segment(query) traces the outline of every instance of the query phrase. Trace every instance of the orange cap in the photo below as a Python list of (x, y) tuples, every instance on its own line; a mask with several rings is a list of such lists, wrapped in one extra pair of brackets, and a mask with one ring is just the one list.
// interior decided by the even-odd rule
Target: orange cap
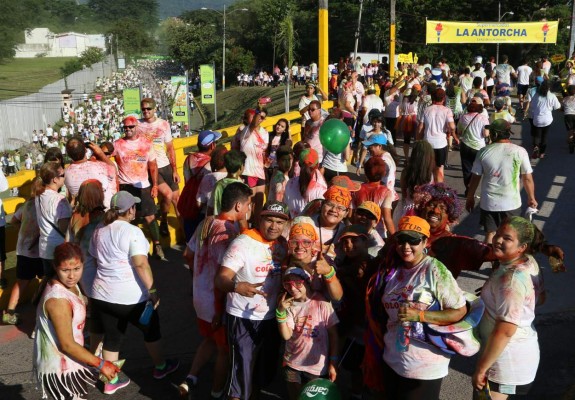
[(398, 226), (398, 233), (407, 233), (405, 234), (417, 233), (429, 237), (430, 235), (430, 226), (428, 222), (424, 219), (416, 216), (405, 216), (400, 219)]
[(311, 224), (303, 222), (295, 224), (291, 227), (289, 237), (297, 236), (298, 235), (302, 235), (307, 237), (313, 241), (317, 241), (318, 239), (317, 233), (315, 228)]
[(371, 201), (365, 201), (361, 203), (361, 205), (356, 209), (361, 209), (365, 210), (369, 212), (376, 217), (378, 223), (380, 221), (381, 217), (381, 208), (375, 203)]
[(324, 194), (324, 199), (331, 201), (339, 205), (341, 205), (347, 208), (350, 206), (352, 199), (350, 192), (348, 189), (337, 186), (330, 186)]

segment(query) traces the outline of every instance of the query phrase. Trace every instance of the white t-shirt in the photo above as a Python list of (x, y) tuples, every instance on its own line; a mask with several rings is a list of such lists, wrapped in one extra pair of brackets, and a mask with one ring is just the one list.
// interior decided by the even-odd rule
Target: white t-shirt
[(467, 113), (462, 115), (458, 122), (457, 130), (462, 142), (472, 149), (478, 150), (486, 146), (484, 134), (485, 126), (490, 124), (487, 116), (482, 113), (481, 114), (475, 113)]
[(313, 200), (325, 198), (323, 196), (326, 191), (328, 186), (323, 176), (319, 170), (315, 170), (314, 177), (310, 182), (306, 191), (305, 196), (302, 197), (299, 188), (299, 176), (291, 179), (287, 182), (285, 189), (283, 201), (287, 204), (290, 214), (292, 218), (299, 216), (307, 204)]
[(530, 76), (533, 71), (531, 67), (527, 65), (522, 65), (518, 67), (517, 72), (517, 83), (521, 85), (529, 85), (529, 80)]
[(453, 112), (447, 107), (440, 105), (431, 105), (425, 109), (423, 114), (424, 130), (424, 139), (430, 143), (434, 149), (442, 149), (448, 145), (446, 131), (447, 133), (449, 124), (454, 122)]
[(502, 265), (492, 273), (482, 289), (481, 297), (485, 304), (486, 309), (479, 326), (480, 335), (484, 347), (495, 326), (496, 320), (508, 322), (517, 326), (516, 331), (488, 372), (488, 379), (501, 384), (514, 385), (523, 385), (531, 383), (535, 379), (540, 357), (537, 333), (533, 324), (537, 297), (543, 285), (541, 273), (535, 260), (531, 256), (527, 262), (513, 266)]
[(172, 137), (169, 122), (157, 117), (153, 122), (149, 123), (142, 120), (141, 119), (136, 129), (139, 133), (147, 139), (152, 142), (153, 148), (158, 166), (159, 169), (170, 164), (166, 151), (165, 145), (172, 142)]
[(384, 361), (400, 376), (411, 379), (433, 380), (445, 377), (448, 373), (450, 356), (435, 346), (431, 344), (412, 339), (409, 344), (408, 351), (402, 352), (397, 349), (396, 343), (399, 329), (404, 329), (397, 317), (400, 303), (408, 302), (409, 307), (426, 311), (436, 299), (442, 310), (449, 309), (457, 309), (465, 305), (465, 297), (449, 270), (439, 261), (432, 257), (425, 257), (420, 263), (409, 269), (399, 268), (387, 283), (382, 299), (383, 305), (389, 317), (387, 324), (387, 331), (384, 337), (385, 348)]
[(65, 180), (65, 184), (68, 192), (74, 197), (78, 195), (79, 189), (82, 183), (90, 179), (97, 179), (102, 185), (104, 196), (104, 205), (107, 209), (109, 207), (112, 196), (117, 192), (116, 175), (116, 168), (101, 161), (92, 161), (88, 160), (81, 163), (72, 163), (66, 167)]
[(485, 79), (486, 77), (486, 73), (483, 71), (485, 70), (475, 70), (470, 72), (471, 78), (480, 77), (482, 80), (481, 88), (483, 88)]
[(386, 175), (382, 177), (381, 182), (393, 193), (394, 201), (398, 200), (398, 196), (395, 190), (396, 172), (396, 165), (394, 160), (391, 154), (386, 151), (381, 155), (381, 159), (385, 162), (388, 168), (388, 171)]
[(244, 171), (243, 175), (257, 178), (265, 180), (266, 178), (264, 168), (264, 161), (265, 153), (267, 149), (269, 140), (269, 135), (263, 127), (259, 127), (257, 131), (249, 131), (249, 126), (245, 135), (249, 134), (249, 136), (243, 136), (240, 148), (247, 156), (245, 163)]
[(557, 98), (555, 94), (549, 91), (546, 96), (540, 96), (539, 93), (535, 94), (533, 98), (530, 103), (530, 110), (533, 121), (534, 126), (539, 127), (543, 127), (551, 125), (553, 121), (552, 111), (560, 109), (561, 105)]
[(268, 296), (255, 295), (252, 299), (233, 292), (227, 294), (226, 312), (237, 317), (253, 320), (267, 320), (275, 317), (275, 310), (281, 284), (281, 263), (287, 254), (287, 247), (285, 241), (282, 237), (272, 244), (262, 242), (251, 237), (243, 233), (232, 242), (223, 256), (222, 265), (236, 272), (234, 282), (246, 282), (254, 284), (264, 283), (258, 288)]
[(147, 289), (141, 280), (132, 263), (131, 257), (138, 255), (148, 256), (149, 243), (140, 228), (125, 221), (116, 220), (112, 223), (96, 230), (90, 244), (89, 254), (97, 260), (97, 272), (93, 283), (92, 292), (93, 298), (116, 304), (131, 305), (140, 303), (148, 299)]
[(500, 64), (495, 67), (495, 73), (498, 83), (506, 83), (510, 85), (511, 85), (511, 73), (515, 73), (514, 69), (511, 65), (507, 64), (503, 63), (505, 64)]
[(46, 189), (41, 195), (37, 196), (35, 201), (36, 213), (40, 230), (39, 251), (39, 256), (44, 259), (53, 259), (53, 254), (56, 247), (61, 244), (66, 240), (52, 225), (58, 226), (58, 220), (63, 219), (70, 218), (72, 214), (71, 206), (64, 196), (51, 189)]
[[(301, 97), (299, 102), (298, 109), (300, 111), (304, 108), (308, 106), (311, 102), (315, 100), (319, 100), (315, 94), (311, 96), (313, 98), (309, 98), (305, 95)], [(310, 118), (310, 116), (309, 111), (307, 111), (303, 114), (302, 119), (302, 126), (305, 126), (306, 121)]]
[[(196, 201), (205, 205), (210, 205), (210, 200), (212, 196), (213, 191), (217, 182), (227, 176), (227, 171), (221, 172), (213, 172), (208, 174), (203, 177), (198, 188), (196, 196)], [(214, 202), (211, 202), (212, 207)]]
[(496, 142), (481, 149), (475, 159), (471, 173), (483, 176), (481, 182), (481, 196), (480, 205), (481, 209), (488, 211), (507, 211), (514, 210), (521, 207), (520, 187), (521, 181), (520, 176), (524, 174), (530, 174), (533, 172), (528, 153), (523, 147), (510, 143), (500, 143)]
[(575, 113), (575, 95), (571, 95), (573, 96), (567, 96), (563, 98), (563, 102), (564, 114), (567, 115), (574, 115)]
[(339, 154), (335, 154), (327, 150), (324, 151), (323, 159), (321, 165), (325, 168), (334, 171), (344, 173), (348, 172), (345, 150)]
[(193, 302), (195, 311), (198, 318), (211, 323), (215, 313), (214, 280), (223, 258), (225, 252), (232, 241), (240, 233), (238, 224), (232, 221), (216, 218), (212, 219), (206, 233), (205, 238), (201, 244), (199, 240), (203, 230), (197, 229), (187, 245), (190, 250), (194, 252), (193, 287)]
[(370, 94), (365, 97), (362, 107), (366, 109), (363, 119), (364, 124), (369, 122), (369, 115), (368, 115), (371, 110), (376, 109), (383, 113), (385, 107), (381, 98), (375, 94)]

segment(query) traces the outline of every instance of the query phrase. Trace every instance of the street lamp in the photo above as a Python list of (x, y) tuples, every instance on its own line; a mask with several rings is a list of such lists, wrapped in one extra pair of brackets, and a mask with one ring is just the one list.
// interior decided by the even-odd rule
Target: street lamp
[[(201, 7), (201, 10), (208, 10), (213, 11), (223, 16), (223, 42), (222, 65), (222, 91), (225, 91), (225, 76), (226, 54), (226, 6), (224, 3), (223, 13), (214, 9), (209, 8), (205, 7)], [(243, 11), (241, 12), (250, 11), (246, 8), (239, 9), (234, 9), (231, 13), (238, 11)]]
[[(515, 15), (513, 11), (508, 11), (501, 15), (501, 2), (498, 2), (498, 22), (502, 22), (501, 21), (507, 14), (511, 15)], [(499, 65), (499, 50), (500, 44), (498, 41), (496, 51), (496, 64)]]

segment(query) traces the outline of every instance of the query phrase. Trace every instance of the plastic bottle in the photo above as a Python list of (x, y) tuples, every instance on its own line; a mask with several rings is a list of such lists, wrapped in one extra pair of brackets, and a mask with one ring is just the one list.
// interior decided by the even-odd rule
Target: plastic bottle
[[(408, 321), (406, 321), (401, 323), (398, 327), (396, 345), (397, 350), (401, 352), (406, 352), (409, 348), (410, 338), (409, 334), (411, 329), (411, 323)], [(401, 304), (400, 309), (407, 308), (407, 304)]]
[(152, 315), (154, 308), (153, 303), (151, 300), (147, 300), (145, 308), (140, 317), (139, 322), (141, 324), (146, 326), (149, 325)]

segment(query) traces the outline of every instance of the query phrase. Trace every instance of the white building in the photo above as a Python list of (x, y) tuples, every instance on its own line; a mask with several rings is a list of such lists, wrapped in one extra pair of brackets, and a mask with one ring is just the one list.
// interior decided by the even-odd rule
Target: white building
[(77, 57), (89, 47), (96, 47), (105, 50), (105, 36), (101, 34), (94, 35), (90, 35), (72, 32), (57, 34), (52, 33), (46, 28), (36, 28), (25, 32), (25, 43), (17, 46), (15, 58), (31, 58), (40, 56), (51, 57)]

